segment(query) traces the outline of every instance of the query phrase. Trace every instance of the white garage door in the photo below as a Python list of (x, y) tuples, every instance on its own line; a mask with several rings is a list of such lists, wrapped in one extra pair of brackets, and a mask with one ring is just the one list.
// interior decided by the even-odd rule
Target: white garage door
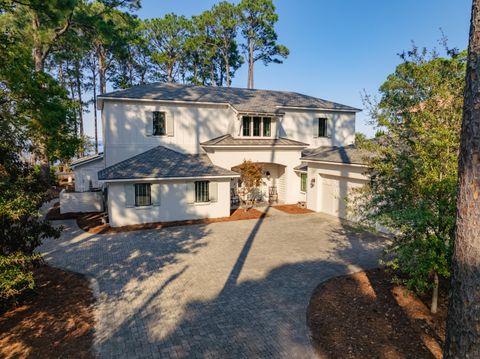
[(320, 195), (321, 201), (321, 211), (334, 216), (343, 218), (347, 218), (346, 204), (345, 200), (353, 188), (359, 187), (363, 185), (365, 181), (342, 177), (338, 177), (322, 175), (320, 176), (321, 186), (321, 191)]

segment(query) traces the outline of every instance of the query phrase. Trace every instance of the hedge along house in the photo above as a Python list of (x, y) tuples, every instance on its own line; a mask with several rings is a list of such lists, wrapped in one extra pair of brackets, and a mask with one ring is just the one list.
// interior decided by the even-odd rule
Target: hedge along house
[[(306, 155), (351, 146), (355, 137), (355, 115), (358, 109), (313, 97), (291, 92), (155, 83), (101, 95), (96, 99), (101, 112), (104, 140), (103, 168), (97, 176), (105, 189), (109, 221), (112, 226), (152, 222), (229, 216), (231, 197), (238, 185), (239, 174), (235, 170), (245, 159), (262, 164), (263, 172), (261, 195), (266, 202), (273, 197), (282, 203), (306, 202), (307, 207), (321, 212), (326, 208), (318, 205), (319, 191), (329, 190), (327, 186), (311, 186), (318, 179), (312, 168), (338, 166), (340, 178), (353, 178), (355, 164), (338, 157), (331, 162), (316, 160)], [(352, 147), (346, 150), (350, 157), (356, 150)], [(343, 216), (343, 212), (338, 210), (332, 215)], [(341, 199), (329, 196), (339, 203)]]

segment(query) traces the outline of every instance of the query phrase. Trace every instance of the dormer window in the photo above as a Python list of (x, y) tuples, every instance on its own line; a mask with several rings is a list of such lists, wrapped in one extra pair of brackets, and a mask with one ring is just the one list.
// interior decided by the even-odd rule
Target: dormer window
[(271, 117), (249, 116), (242, 116), (242, 137), (271, 137), (271, 125), (272, 121)]

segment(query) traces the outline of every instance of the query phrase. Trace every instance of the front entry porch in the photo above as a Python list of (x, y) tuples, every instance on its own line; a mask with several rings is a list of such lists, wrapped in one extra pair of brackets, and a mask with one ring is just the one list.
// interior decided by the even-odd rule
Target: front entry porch
[[(262, 178), (260, 186), (254, 195), (255, 197), (255, 202), (261, 204), (274, 204), (285, 203), (286, 173), (285, 175), (286, 166), (274, 163), (258, 162), (258, 163), (262, 168)], [(242, 184), (240, 179), (236, 179), (231, 182), (232, 206), (244, 200), (242, 192), (243, 192)], [(238, 165), (231, 168), (232, 171), (239, 172)]]

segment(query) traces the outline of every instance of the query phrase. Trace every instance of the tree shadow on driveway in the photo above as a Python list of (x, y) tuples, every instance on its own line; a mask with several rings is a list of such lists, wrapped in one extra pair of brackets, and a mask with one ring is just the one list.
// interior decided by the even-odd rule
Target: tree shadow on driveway
[(302, 358), (315, 357), (310, 341), (306, 320), (306, 312), (311, 294), (320, 281), (357, 270), (376, 266), (382, 243), (372, 235), (356, 235), (354, 231), (324, 217), (309, 214), (283, 217), (272, 217), (243, 222), (169, 228), (159, 231), (142, 231), (112, 236), (103, 235), (72, 239), (55, 244), (50, 243), (43, 249), (49, 262), (93, 276), (98, 280), (100, 295), (97, 311), (97, 349), (100, 357), (108, 358), (119, 357), (240, 358), (250, 357), (261, 358)]

